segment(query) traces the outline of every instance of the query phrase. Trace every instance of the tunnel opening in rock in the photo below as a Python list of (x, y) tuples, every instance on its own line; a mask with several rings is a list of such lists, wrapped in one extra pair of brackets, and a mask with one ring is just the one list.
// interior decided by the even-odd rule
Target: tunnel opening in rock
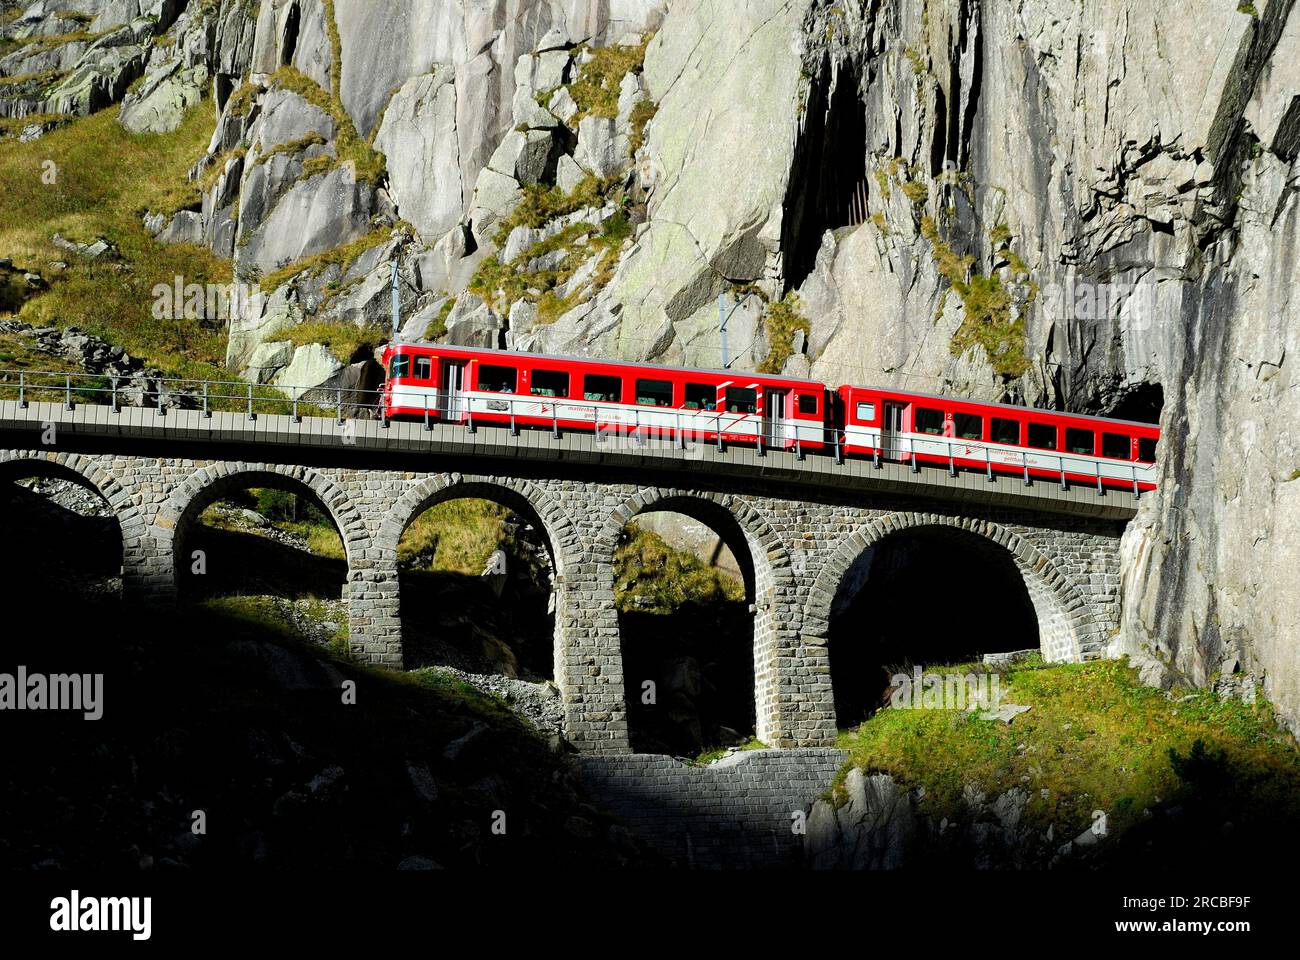
[(93, 604), (120, 600), (123, 590), (123, 538), (121, 526), (112, 508), (97, 489), (73, 471), (54, 469), (33, 469), (27, 463), (11, 463), (0, 477), (0, 529), (4, 529), (6, 560), (2, 586), (23, 604), (41, 605), (48, 600)]
[(849, 62), (834, 64), (827, 57), (811, 82), (802, 127), (796, 144), (784, 205), (782, 236), (783, 266), (786, 290), (798, 288), (814, 269), (825, 232), (852, 224), (854, 195), (866, 177), (867, 140), (866, 107), (861, 95), (861, 77), (858, 68)]
[(209, 487), (190, 504), (178, 525), (175, 550), (178, 593), (183, 603), (270, 627), (294, 639), (347, 654), (349, 625), (344, 596), (348, 565), (342, 536), (329, 510), (307, 485), (275, 474), (264, 476), (241, 475)]
[(1107, 415), (1113, 418), (1153, 424), (1159, 424), (1164, 404), (1164, 389), (1159, 383), (1142, 383), (1126, 390)]
[(542, 522), (522, 498), (487, 498), (459, 495), (428, 504), (414, 514), (397, 546), (404, 659), (408, 668), (441, 667), (476, 676), (496, 676), (540, 685), (554, 679), (555, 565), (552, 549)]
[(624, 527), (614, 557), (615, 591), (628, 710), (629, 741), (633, 752), (693, 757), (751, 741), (755, 733), (754, 666), (753, 563), (742, 533), (729, 513), (681, 504), (685, 512), (662, 507), (639, 515)]
[(929, 669), (979, 661), (984, 655), (1040, 649), (1039, 619), (1024, 578), (1008, 552), (996, 543), (965, 531), (938, 527), (912, 529), (891, 536), (864, 550), (843, 577), (832, 606), (828, 650), (837, 721), (841, 729), (854, 727), (887, 704), (893, 676), (912, 673), (914, 667)]

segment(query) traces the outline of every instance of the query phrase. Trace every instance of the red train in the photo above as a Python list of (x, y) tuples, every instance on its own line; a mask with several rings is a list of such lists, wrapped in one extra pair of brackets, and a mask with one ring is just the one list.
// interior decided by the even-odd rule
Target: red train
[(387, 417), (460, 422), (496, 422), (513, 426), (626, 433), (638, 436), (752, 445), (764, 449), (790, 449), (983, 471), (1141, 490), (1156, 489), (1155, 455), (1160, 429), (1148, 424), (883, 389), (842, 386), (835, 391), (816, 381), (727, 370), (702, 370), (598, 359), (546, 356), (499, 350), (405, 343), (388, 345), (382, 356), (387, 375), (383, 397)]

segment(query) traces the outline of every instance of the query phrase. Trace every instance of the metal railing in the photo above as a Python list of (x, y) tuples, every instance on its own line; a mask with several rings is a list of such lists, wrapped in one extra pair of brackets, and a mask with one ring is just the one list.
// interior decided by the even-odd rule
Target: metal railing
[[(535, 427), (548, 421), (551, 434), (557, 441), (569, 429), (593, 433), (597, 444), (614, 438), (642, 447), (651, 442), (666, 442), (683, 451), (696, 444), (712, 444), (718, 449), (752, 447), (760, 457), (772, 449), (790, 450), (802, 461), (809, 450), (825, 451), (839, 465), (845, 464), (845, 431), (820, 424), (768, 420), (758, 413), (628, 405), (614, 418), (591, 402), (541, 396), (495, 395), (490, 399), (459, 396), (451, 402), (437, 392), (407, 392), (395, 401), (397, 407), (416, 399), (425, 432), (453, 424), (473, 434), (481, 423), (501, 423), (518, 437), (522, 420)], [(297, 424), (306, 416), (330, 416), (341, 426), (349, 420), (377, 421), (383, 429), (388, 427), (386, 388), (366, 389), (335, 387), (272, 387), (240, 381), (193, 380), (177, 378), (0, 370), (0, 399), (16, 399), (23, 409), (33, 402), (61, 402), (68, 411), (79, 404), (106, 405), (117, 415), (126, 407), (153, 409), (160, 418), (172, 409), (195, 410), (208, 419), (215, 412), (242, 412), (250, 422), (261, 414), (287, 414)], [(1000, 451), (997, 460), (987, 445), (972, 451), (970, 442), (943, 437), (894, 437), (869, 434), (873, 466), (882, 470), (884, 462), (908, 463), (914, 473), (921, 472), (921, 457), (942, 461), (946, 456), (949, 475), (956, 478), (959, 469), (982, 469), (989, 482), (1015, 471), (1031, 487), (1035, 477), (1056, 477), (1062, 490), (1069, 489), (1069, 477), (1083, 475), (1080, 470), (1067, 468), (1068, 453)], [(1137, 464), (1117, 460), (1115, 467), (1128, 466), (1131, 477), (1103, 476), (1101, 462), (1094, 462), (1096, 495), (1105, 496), (1105, 480), (1131, 482), (1134, 498), (1142, 497)], [(1055, 459), (1055, 471), (1040, 462)]]

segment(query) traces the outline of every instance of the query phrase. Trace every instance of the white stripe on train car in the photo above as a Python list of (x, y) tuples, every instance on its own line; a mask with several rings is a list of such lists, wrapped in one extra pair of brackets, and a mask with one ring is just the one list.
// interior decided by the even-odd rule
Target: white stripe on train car
[[(631, 428), (681, 429), (697, 433), (715, 434), (720, 426), (722, 434), (756, 439), (764, 421), (761, 415), (622, 404), (596, 401), (581, 401), (475, 391), (462, 391), (458, 397), (463, 408), (456, 413), (510, 415), (544, 420), (579, 421)], [(438, 411), (441, 392), (437, 389), (398, 384), (392, 387), (391, 405), (400, 408), (427, 408), (434, 413)], [(822, 423), (782, 418), (773, 422), (778, 440), (788, 442), (816, 443), (825, 439)]]
[[(936, 438), (932, 435), (909, 433), (892, 433), (888, 442), (901, 445), (900, 454), (916, 453), (944, 457), (951, 455), (956, 459), (984, 461), (986, 449), (990, 463), (1022, 469), (1027, 465), (1029, 469), (1096, 477), (1099, 466), (1102, 478), (1133, 482), (1135, 470), (1137, 482), (1155, 484), (1157, 480), (1155, 465), (1116, 460), (1094, 456), (1049, 452), (1036, 453), (1026, 448), (953, 438)], [(879, 448), (881, 444), (881, 430), (851, 425), (845, 429), (846, 446)]]

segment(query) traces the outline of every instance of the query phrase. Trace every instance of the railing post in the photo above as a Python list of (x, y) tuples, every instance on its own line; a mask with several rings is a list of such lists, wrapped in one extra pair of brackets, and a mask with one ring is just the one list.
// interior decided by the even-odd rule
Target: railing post
[(1060, 472), (1060, 489), (1064, 491), (1068, 490), (1068, 486), (1065, 473), (1063, 456), (1058, 456), (1058, 461)]
[(682, 432), (681, 423), (681, 414), (679, 410), (675, 413), (676, 431), (676, 435), (678, 450), (686, 450), (685, 438)]
[(510, 415), (510, 436), (517, 438), (519, 434), (516, 418), (515, 403), (514, 397), (508, 400)]
[(840, 432), (837, 428), (832, 428), (832, 432), (834, 440), (835, 458), (837, 465), (843, 465), (844, 461), (844, 454)]
[(1134, 464), (1131, 468), (1133, 480), (1133, 490), (1135, 499), (1140, 499), (1140, 495), (1141, 495), (1135, 466)]
[(950, 477), (957, 477), (957, 472), (955, 466), (955, 462), (951, 440), (947, 441), (949, 460), (949, 469)]
[(256, 415), (253, 408), (253, 387), (251, 383), (247, 386), (247, 419), (250, 421), (256, 421)]
[(1101, 468), (1100, 462), (1095, 463), (1097, 478), (1097, 490), (1098, 496), (1104, 496)]
[(909, 445), (911, 465), (911, 469), (914, 474), (920, 473), (920, 464), (916, 449), (916, 443), (915, 439), (910, 439)]
[(553, 428), (553, 439), (558, 440), (560, 439), (560, 433), (558, 425), (558, 404), (552, 404)]
[(111, 378), (111, 412), (117, 414), (120, 412), (118, 404), (117, 389), (118, 377), (114, 375)]
[(300, 395), (299, 388), (293, 386), (292, 415), (292, 421), (296, 424), (301, 423), (301, 418), (299, 408), (299, 399)]
[(428, 396), (426, 393), (423, 399), (423, 417), (424, 431), (427, 432), (431, 431), (430, 414)]
[(65, 378), (65, 404), (66, 410), (70, 411), (74, 410), (74, 405), (72, 400), (71, 385), (71, 375), (67, 375)]
[(716, 411), (715, 422), (716, 448), (720, 453), (723, 449), (723, 443), (721, 425), (721, 411)]
[(336, 407), (337, 425), (341, 426), (345, 424), (345, 419), (343, 415), (342, 402), (342, 387), (336, 389)]
[(985, 447), (986, 463), (986, 477), (989, 482), (994, 482), (995, 479), (992, 471), (991, 462), (991, 453), (988, 447)]
[(1022, 451), (1022, 461), (1024, 476), (1024, 486), (1031, 486), (1031, 480), (1029, 470), (1027, 454)]
[(19, 378), (19, 399), (18, 401), (20, 409), (28, 409), (28, 403), (25, 394), (25, 374), (20, 371)]

